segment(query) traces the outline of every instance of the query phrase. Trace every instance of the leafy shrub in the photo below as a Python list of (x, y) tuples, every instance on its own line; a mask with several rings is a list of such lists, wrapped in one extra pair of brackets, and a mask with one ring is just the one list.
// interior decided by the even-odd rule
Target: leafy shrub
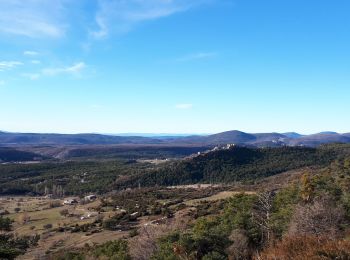
[(29, 247), (36, 246), (40, 238), (41, 237), (37, 235), (33, 236), (13, 237), (15, 236), (12, 234), (0, 234), (0, 259), (13, 259), (18, 258), (16, 257), (25, 253), (25, 252)]
[(128, 253), (129, 251), (127, 242), (123, 240), (117, 240), (115, 241), (109, 241), (101, 245), (96, 246), (92, 251), (92, 255), (99, 258), (106, 257), (111, 260), (130, 260), (131, 258)]
[(11, 231), (12, 227), (12, 223), (13, 221), (9, 218), (6, 217), (6, 218), (2, 216), (0, 216), (0, 231)]
[(55, 201), (50, 201), (49, 206), (51, 208), (55, 208), (63, 206), (62, 205), (62, 203), (58, 200), (53, 200)]
[(50, 229), (54, 226), (53, 225), (49, 223), (50, 224), (47, 224), (43, 225), (43, 228), (46, 229)]

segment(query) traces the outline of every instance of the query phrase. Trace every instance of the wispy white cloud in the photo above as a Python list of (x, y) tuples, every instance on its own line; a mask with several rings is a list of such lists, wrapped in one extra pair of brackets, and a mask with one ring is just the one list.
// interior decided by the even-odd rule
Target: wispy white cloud
[(49, 68), (43, 69), (42, 72), (43, 75), (52, 76), (54, 76), (60, 74), (65, 74), (78, 75), (86, 68), (86, 64), (83, 62), (78, 62), (80, 63), (76, 63), (71, 66), (67, 67)]
[(176, 61), (181, 62), (183, 62), (197, 60), (207, 59), (216, 57), (218, 55), (217, 52), (197, 52), (199, 53), (195, 53), (184, 56), (176, 59)]
[(34, 64), (41, 64), (41, 61), (39, 60), (31, 60), (31, 63)]
[[(81, 28), (82, 21), (90, 24), (94, 23), (94, 28), (90, 28), (90, 36), (97, 38), (102, 38), (107, 36), (112, 32), (125, 32), (130, 30), (136, 25), (142, 22), (169, 16), (180, 12), (184, 12), (195, 7), (212, 2), (217, 2), (220, 0), (93, 0), (89, 1), (81, 0), (0, 0), (0, 33), (24, 36), (34, 38), (41, 38), (46, 37), (57, 38), (63, 36), (69, 28)], [(92, 9), (85, 8), (92, 3), (93, 6), (97, 5), (97, 10), (92, 10), (93, 14), (90, 13)], [(27, 51), (29, 55), (33, 51)], [(78, 19), (84, 19), (79, 21)]]
[(176, 104), (175, 107), (176, 109), (180, 109), (184, 110), (193, 108), (193, 104), (187, 103), (183, 103), (181, 104)]
[(12, 69), (21, 65), (23, 65), (23, 63), (19, 61), (0, 61), (0, 71), (4, 71)]
[[(90, 36), (97, 38), (102, 38), (108, 36), (111, 32), (115, 32), (119, 33), (129, 31), (136, 25), (142, 22), (161, 18), (185, 11), (204, 4), (219, 1), (217, 0), (93, 0), (89, 1), (79, 0), (0, 0), (0, 33), (4, 34), (17, 35), (35, 38), (41, 38), (46, 37), (57, 38), (63, 36), (70, 27), (75, 30), (81, 26), (82, 22), (87, 22), (87, 24), (95, 24), (94, 28), (90, 28)], [(98, 7), (95, 11), (85, 7), (91, 2)], [(31, 55), (36, 53), (33, 51), (27, 51), (24, 55)], [(79, 21), (78, 19), (84, 19)]]
[(45, 76), (57, 76), (63, 74), (67, 74), (77, 76), (79, 76), (84, 69), (86, 68), (86, 64), (84, 62), (80, 62), (66, 67), (57, 67), (45, 68), (38, 72), (32, 73), (24, 73), (20, 74), (21, 76), (31, 80), (37, 80), (42, 77)]
[(5, 85), (5, 81), (4, 80), (0, 80), (0, 87)]
[(214, 1), (212, 0), (135, 0), (130, 0), (126, 1), (116, 0), (99, 0), (99, 9), (96, 15), (95, 21), (96, 19), (97, 30), (92, 31), (91, 35), (96, 38), (102, 38), (107, 36), (111, 32), (115, 32), (120, 33), (128, 31), (141, 22), (151, 20), (153, 20), (172, 15), (176, 13), (183, 12), (200, 5)]
[(34, 38), (41, 37), (52, 37), (56, 38), (64, 35), (65, 30), (65, 26), (62, 20), (63, 11), (63, 4), (66, 0), (24, 0), (0, 0), (0, 32), (13, 35), (25, 36)]
[(40, 74), (38, 73), (25, 73), (21, 74), (22, 76), (31, 80), (36, 80), (40, 78)]
[(35, 51), (31, 51), (27, 50), (28, 51), (24, 51), (23, 54), (23, 55), (28, 56), (35, 56), (39, 55), (39, 53)]

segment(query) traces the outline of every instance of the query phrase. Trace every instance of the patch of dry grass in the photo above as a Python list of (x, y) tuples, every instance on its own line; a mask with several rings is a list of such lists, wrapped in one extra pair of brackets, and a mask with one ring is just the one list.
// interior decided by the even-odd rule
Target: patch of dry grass
[(223, 191), (211, 196), (198, 199), (196, 199), (190, 200), (185, 202), (186, 205), (191, 206), (198, 204), (202, 202), (209, 201), (216, 201), (226, 199), (238, 194), (244, 193), (249, 195), (256, 194), (256, 192), (250, 191), (241, 192), (237, 191)]

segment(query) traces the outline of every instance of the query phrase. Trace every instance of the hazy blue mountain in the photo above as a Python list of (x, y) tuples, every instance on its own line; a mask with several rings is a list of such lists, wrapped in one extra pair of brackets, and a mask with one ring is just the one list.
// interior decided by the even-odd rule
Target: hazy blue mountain
[(321, 134), (326, 135), (339, 135), (339, 133), (330, 131), (324, 131), (317, 134), (320, 134), (323, 135)]
[(0, 135), (0, 144), (26, 144), (30, 145), (35, 144), (49, 144), (72, 145), (78, 145), (84, 144), (88, 145), (99, 144), (140, 144), (161, 143), (161, 140), (156, 139), (137, 136), (129, 137), (113, 136), (109, 135), (91, 134), (47, 134), (25, 133), (6, 133), (2, 132)]
[(331, 143), (350, 143), (350, 137), (343, 135), (335, 133), (319, 133), (317, 134), (309, 135), (301, 137), (297, 139), (290, 140), (289, 145), (296, 145), (313, 146), (317, 146), (322, 144)]
[(13, 145), (129, 145), (182, 145), (211, 146), (228, 144), (229, 143), (250, 145), (262, 147), (267, 146), (283, 146), (287, 145), (294, 146), (316, 146), (327, 143), (350, 143), (350, 133), (340, 134), (333, 132), (322, 132), (317, 134), (307, 135), (303, 135), (292, 132), (282, 134), (278, 133), (247, 133), (236, 130), (209, 135), (176, 136), (151, 136), (147, 137), (141, 136), (124, 136), (93, 134), (48, 134), (26, 133), (18, 133), (0, 132), (0, 145), (6, 146)]
[(211, 135), (205, 137), (206, 142), (215, 144), (226, 143), (244, 143), (251, 142), (256, 140), (256, 137), (252, 134), (250, 134), (235, 130), (231, 131), (229, 131)]
[(282, 134), (276, 133), (256, 133), (258, 134), (253, 134), (255, 137), (257, 142), (271, 141), (276, 140), (274, 141), (278, 140), (287, 138), (288, 137)]
[(289, 138), (294, 138), (292, 139), (296, 138), (299, 138), (303, 136), (303, 135), (300, 134), (295, 132), (286, 132), (288, 133), (283, 133), (283, 135)]

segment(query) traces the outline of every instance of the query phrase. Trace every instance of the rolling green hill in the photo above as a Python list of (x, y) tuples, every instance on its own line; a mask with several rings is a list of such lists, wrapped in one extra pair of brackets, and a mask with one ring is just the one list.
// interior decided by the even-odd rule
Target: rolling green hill
[(350, 145), (330, 145), (317, 148), (293, 147), (265, 148), (257, 148), (235, 147), (228, 150), (221, 150), (212, 152), (189, 159), (173, 163), (159, 169), (132, 176), (129, 178), (118, 181), (116, 185), (119, 187), (133, 187), (140, 183), (145, 186), (162, 185), (174, 185), (200, 183), (232, 183), (238, 181), (249, 181), (281, 173), (289, 170), (296, 169), (308, 166), (316, 166), (323, 167), (328, 165), (333, 161), (350, 153)]
[(46, 187), (50, 189), (54, 186), (60, 186), (69, 194), (84, 194), (88, 192), (96, 192), (100, 193), (141, 186), (145, 187), (203, 183), (221, 183), (228, 184), (236, 182), (253, 182), (258, 179), (278, 174), (289, 170), (298, 169), (309, 166), (322, 167), (328, 166), (336, 160), (350, 155), (350, 145), (337, 144), (335, 145), (321, 146), (317, 148), (295, 147), (261, 148), (253, 148), (236, 146), (228, 150), (224, 149), (205, 153), (197, 156), (156, 165), (148, 163), (138, 163), (133, 160), (122, 159), (114, 160), (68, 161), (60, 161), (44, 162), (36, 164), (18, 164), (0, 165), (0, 194), (43, 194)]

